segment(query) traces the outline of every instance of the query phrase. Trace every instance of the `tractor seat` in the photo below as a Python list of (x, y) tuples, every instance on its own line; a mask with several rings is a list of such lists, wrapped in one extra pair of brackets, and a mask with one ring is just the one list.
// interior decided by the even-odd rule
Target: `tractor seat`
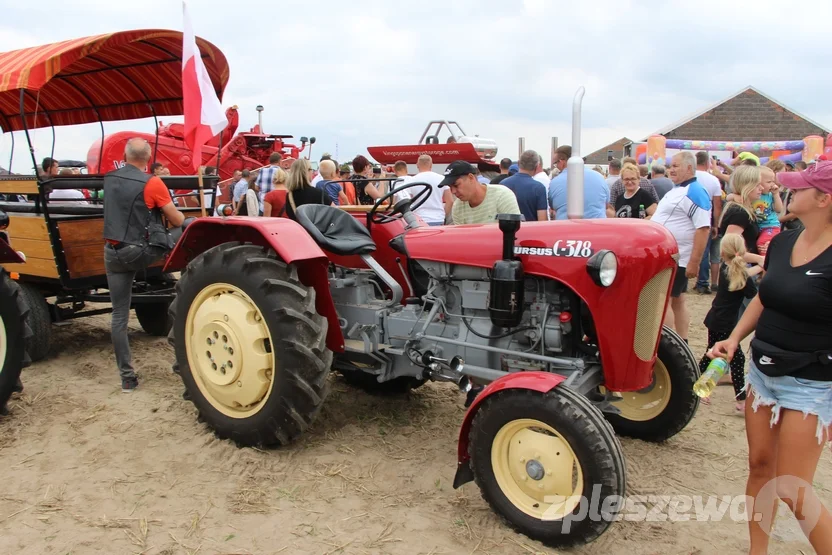
[(307, 204), (297, 207), (296, 219), (322, 248), (335, 254), (344, 256), (369, 254), (376, 250), (376, 246), (368, 230), (352, 215), (338, 208), (330, 206), (317, 204)]

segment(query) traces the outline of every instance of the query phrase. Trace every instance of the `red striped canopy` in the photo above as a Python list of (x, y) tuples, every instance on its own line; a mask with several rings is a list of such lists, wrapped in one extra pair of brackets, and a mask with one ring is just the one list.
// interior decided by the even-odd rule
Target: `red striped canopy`
[[(0, 54), (0, 126), (5, 132), (24, 129), (21, 114), (21, 91), (24, 91), (24, 106), (27, 128), (32, 128), (134, 119), (156, 116), (182, 115), (183, 111), (181, 75), (183, 32), (168, 30), (132, 30), (65, 41)], [(209, 42), (197, 37), (197, 43), (217, 95), (221, 100), (229, 77), (228, 63), (221, 51)]]

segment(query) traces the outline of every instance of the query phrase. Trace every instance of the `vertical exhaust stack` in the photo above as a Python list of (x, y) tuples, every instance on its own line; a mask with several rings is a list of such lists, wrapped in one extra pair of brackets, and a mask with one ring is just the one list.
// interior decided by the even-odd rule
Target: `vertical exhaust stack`
[(569, 219), (582, 219), (584, 215), (584, 163), (580, 153), (581, 129), (581, 105), (585, 90), (582, 85), (576, 93), (573, 103), (572, 142), (572, 155), (567, 162), (567, 215)]
[(258, 124), (260, 131), (260, 133), (264, 133), (263, 129), (262, 116), (262, 112), (264, 111), (264, 107), (261, 105), (257, 105), (256, 110), (258, 113)]

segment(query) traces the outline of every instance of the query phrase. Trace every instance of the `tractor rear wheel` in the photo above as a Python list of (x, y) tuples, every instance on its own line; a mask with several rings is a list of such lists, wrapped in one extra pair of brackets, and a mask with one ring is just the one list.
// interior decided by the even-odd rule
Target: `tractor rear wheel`
[(688, 346), (680, 336), (670, 328), (664, 327), (659, 342), (652, 383), (641, 391), (629, 392), (622, 392), (620, 400), (612, 404), (622, 412), (618, 414), (607, 414), (608, 419), (618, 434), (653, 442), (662, 442), (679, 433), (690, 422), (699, 406), (699, 398), (693, 393), (693, 386), (700, 374), (697, 360)]
[(29, 366), (30, 362), (26, 349), (26, 341), (31, 338), (32, 332), (26, 321), (28, 310), (22, 296), (20, 287), (12, 280), (4, 270), (0, 267), (0, 414), (6, 414), (6, 404), (13, 392), (22, 390), (20, 375), (23, 368)]
[(42, 292), (34, 286), (28, 283), (19, 283), (21, 296), (28, 309), (27, 322), (32, 332), (32, 336), (28, 338), (26, 348), (33, 363), (44, 359), (48, 356), (51, 346), (52, 319), (47, 301)]
[(209, 249), (192, 261), (182, 273), (171, 308), (174, 324), (170, 337), (176, 356), (175, 372), (179, 374), (186, 388), (186, 397), (196, 406), (200, 418), (221, 438), (234, 440), (238, 446), (266, 446), (290, 443), (301, 435), (316, 417), (328, 392), (327, 378), (333, 353), (325, 347), (328, 321), (315, 311), (315, 290), (300, 283), (295, 266), (284, 264), (270, 249), (238, 243), (225, 243)]
[(599, 410), (580, 394), (564, 386), (560, 386), (545, 394), (523, 389), (509, 389), (491, 395), (483, 401), (472, 423), (469, 450), (475, 480), (488, 504), (516, 530), (551, 547), (564, 547), (593, 541), (607, 529), (622, 507), (625, 490), (625, 464), (620, 444), (611, 427)]

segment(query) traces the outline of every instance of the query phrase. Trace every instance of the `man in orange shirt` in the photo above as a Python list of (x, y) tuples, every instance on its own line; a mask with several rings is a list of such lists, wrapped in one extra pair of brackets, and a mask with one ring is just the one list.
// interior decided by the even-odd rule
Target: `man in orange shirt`
[[(127, 324), (132, 301), (132, 288), (135, 275), (167, 254), (181, 235), (185, 218), (183, 214), (174, 207), (169, 190), (159, 176), (152, 176), (144, 172), (151, 158), (151, 148), (148, 142), (134, 137), (125, 146), (125, 166), (104, 176), (104, 260), (112, 307), (111, 335), (124, 392), (131, 392), (139, 385), (132, 365), (127, 330)], [(168, 231), (162, 219), (163, 215), (174, 228), (172, 233)]]

